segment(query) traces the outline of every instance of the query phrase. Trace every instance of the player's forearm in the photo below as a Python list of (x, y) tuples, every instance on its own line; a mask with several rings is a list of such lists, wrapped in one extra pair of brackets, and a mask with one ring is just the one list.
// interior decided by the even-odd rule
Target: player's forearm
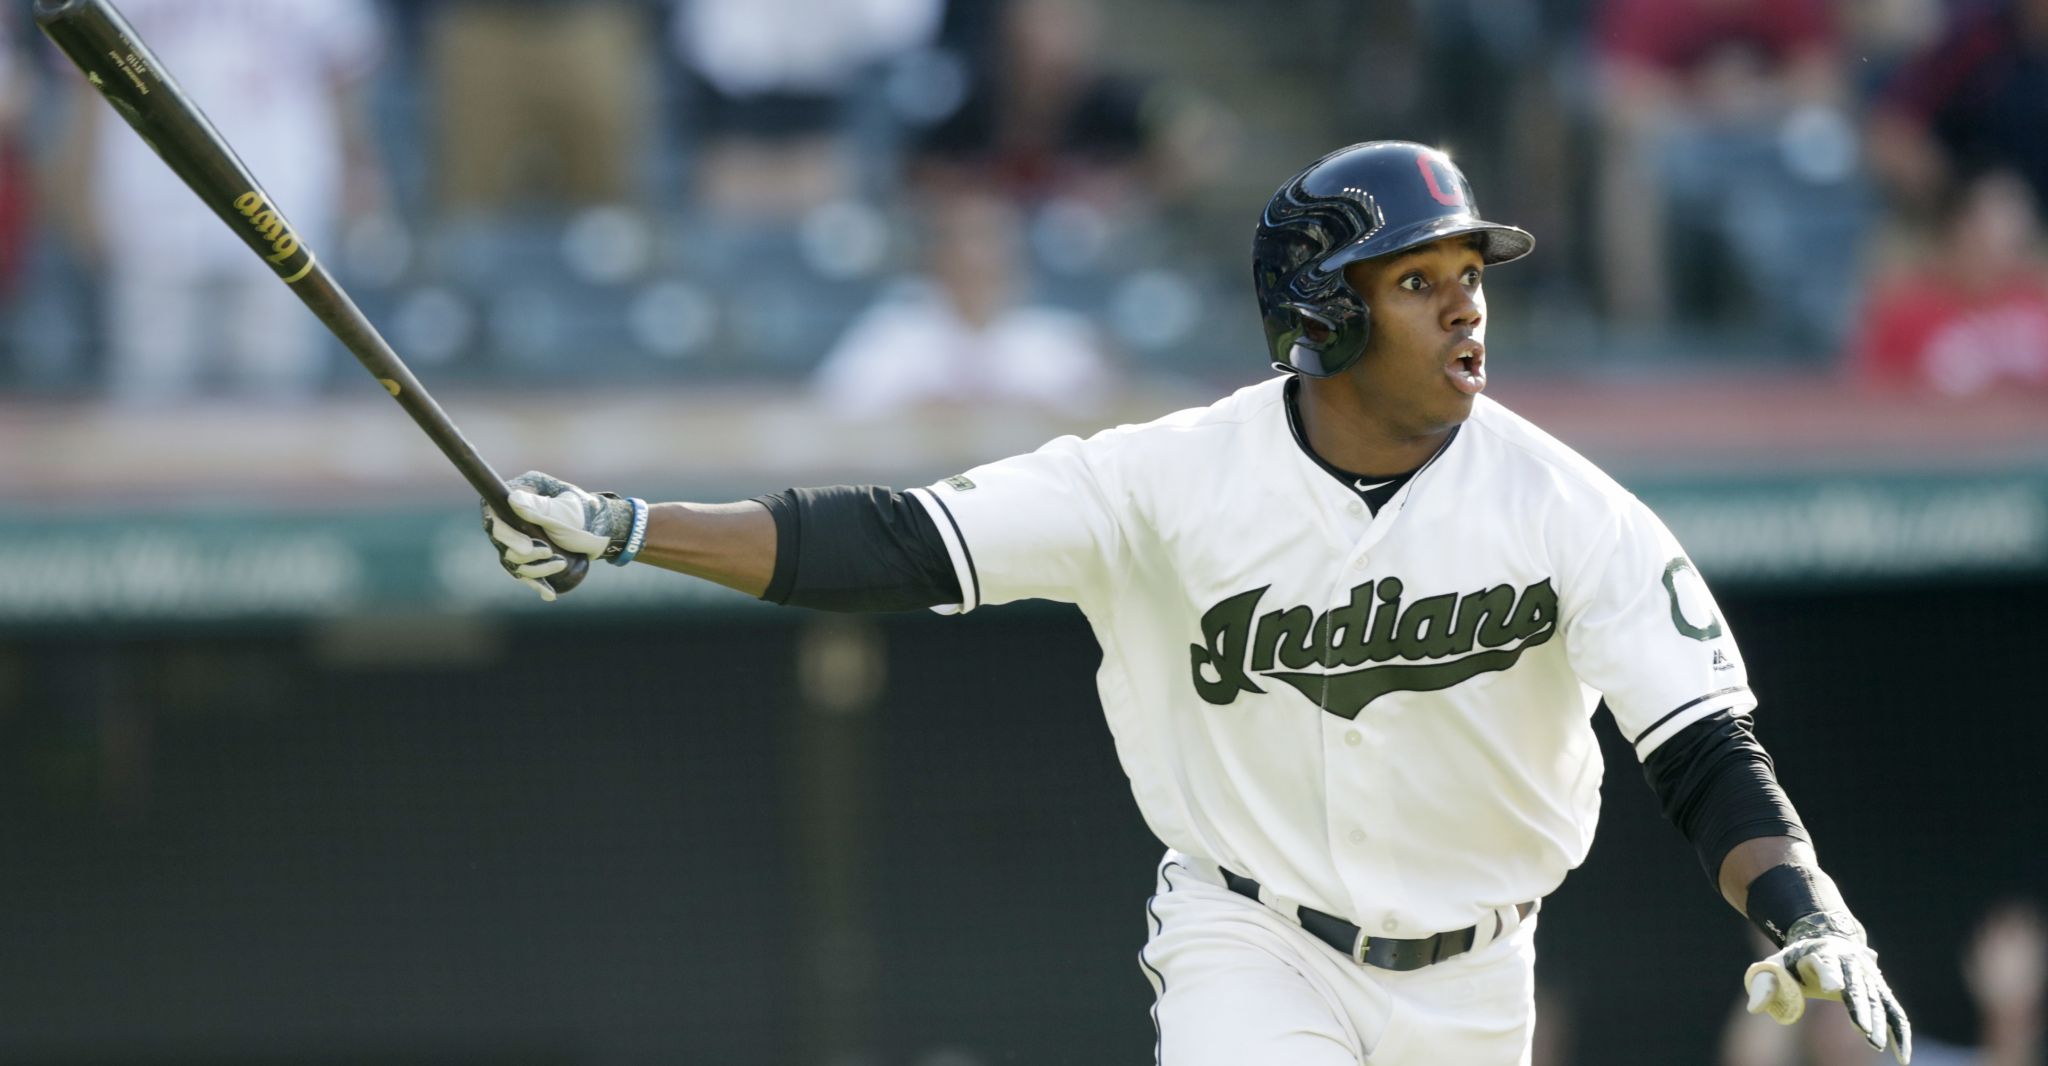
[(908, 610), (963, 603), (959, 576), (946, 543), (930, 514), (909, 495), (879, 486), (796, 488), (730, 504), (667, 503), (650, 505), (637, 498), (588, 491), (536, 470), (509, 481), (506, 503), (528, 526), (512, 527), (487, 502), (483, 508), (486, 533), (499, 545), (502, 566), (551, 601), (558, 591), (544, 581), (563, 571), (569, 553), (620, 564), (639, 562), (703, 579), (779, 604), (838, 611)]
[(1746, 718), (1723, 712), (1686, 727), (1645, 757), (1644, 774), (1669, 820), (1693, 845), (1703, 872), (1740, 911), (1753, 875), (1788, 861), (1789, 845), (1804, 841), (1808, 834), (1776, 778), (1772, 762), (1752, 732)]
[(1836, 886), (1820, 868), (1806, 830), (1778, 782), (1770, 760), (1743, 718), (1723, 713), (1686, 727), (1648, 755), (1643, 768), (1669, 819), (1691, 841), (1722, 896), (1781, 946), (1807, 919), (1823, 919), (1845, 935), (1859, 935)]
[(1776, 836), (1750, 839), (1733, 848), (1721, 866), (1717, 884), (1725, 899), (1781, 948), (1793, 940), (1820, 935), (1834, 935), (1862, 940), (1863, 926), (1852, 916), (1837, 886), (1821, 868), (1811, 844), (1792, 837)]
[(1774, 836), (1750, 839), (1735, 846), (1723, 860), (1717, 878), (1718, 888), (1724, 898), (1740, 913), (1747, 914), (1747, 894), (1752, 883), (1763, 873), (1777, 866), (1791, 864), (1818, 868), (1817, 858), (1811, 846), (1805, 842), (1789, 836)]
[(767, 590), (774, 572), (777, 547), (777, 527), (767, 508), (754, 501), (723, 504), (665, 503), (650, 505), (646, 540), (635, 561), (704, 579), (758, 597)]

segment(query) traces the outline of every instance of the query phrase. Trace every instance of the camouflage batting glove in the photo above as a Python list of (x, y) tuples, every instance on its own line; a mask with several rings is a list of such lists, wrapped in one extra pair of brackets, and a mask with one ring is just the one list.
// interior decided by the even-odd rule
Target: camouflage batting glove
[(1878, 968), (1876, 953), (1866, 945), (1863, 929), (1851, 917), (1817, 913), (1794, 923), (1787, 931), (1783, 949), (1749, 967), (1745, 975), (1749, 1013), (1765, 1013), (1783, 1026), (1794, 1023), (1804, 1014), (1806, 998), (1840, 1001), (1874, 1050), (1883, 1050), (1889, 1045), (1897, 1062), (1904, 1066), (1911, 1058), (1911, 1027), (1908, 1018)]
[(646, 502), (609, 493), (595, 494), (536, 470), (507, 481), (508, 501), (516, 517), (539, 530), (545, 539), (533, 538), (502, 519), (487, 502), (482, 507), (484, 528), (499, 548), (502, 567), (551, 603), (557, 595), (543, 580), (568, 568), (567, 553), (581, 554), (593, 561), (602, 559), (622, 566), (634, 559), (644, 539), (647, 521)]

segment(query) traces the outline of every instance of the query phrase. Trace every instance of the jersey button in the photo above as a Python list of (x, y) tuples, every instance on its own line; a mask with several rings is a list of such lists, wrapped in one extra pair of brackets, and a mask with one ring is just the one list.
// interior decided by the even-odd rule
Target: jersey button
[(1353, 569), (1362, 570), (1366, 568), (1369, 562), (1369, 556), (1365, 555), (1361, 555), (1353, 561)]
[(1389, 915), (1384, 918), (1380, 924), (1380, 928), (1387, 933), (1392, 933), (1399, 928), (1399, 924), (1394, 916)]
[(1356, 730), (1347, 730), (1343, 737), (1345, 745), (1354, 747), (1359, 746), (1362, 742), (1362, 735)]
[(1357, 500), (1353, 500), (1347, 506), (1347, 511), (1354, 516), (1363, 513), (1363, 506), (1361, 502)]
[(1354, 844), (1363, 844), (1368, 836), (1361, 830), (1352, 830), (1349, 835), (1350, 842)]

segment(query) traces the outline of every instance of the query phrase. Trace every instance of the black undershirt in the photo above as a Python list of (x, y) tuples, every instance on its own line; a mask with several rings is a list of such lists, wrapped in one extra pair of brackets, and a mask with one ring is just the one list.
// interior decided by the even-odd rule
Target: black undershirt
[(1775, 777), (1773, 761), (1750, 730), (1750, 720), (1724, 711), (1688, 726), (1664, 742), (1644, 760), (1642, 770), (1666, 817), (1691, 843), (1709, 880), (1718, 883), (1720, 866), (1730, 851), (1746, 840), (1780, 835), (1811, 842), (1805, 827)]
[(777, 529), (777, 551), (773, 576), (761, 598), (773, 603), (840, 611), (878, 611), (909, 610), (962, 602), (958, 577), (940, 532), (924, 507), (905, 494), (880, 486), (835, 486), (823, 488), (795, 488), (755, 498), (770, 510)]

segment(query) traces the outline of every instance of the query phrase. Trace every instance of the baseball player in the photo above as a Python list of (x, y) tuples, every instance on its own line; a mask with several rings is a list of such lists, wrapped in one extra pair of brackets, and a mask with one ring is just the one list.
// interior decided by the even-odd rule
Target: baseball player
[(1078, 604), (1103, 647), (1098, 690), (1137, 803), (1165, 850), (1140, 962), (1153, 987), (1161, 1066), (1527, 1063), (1533, 1024), (1533, 937), (1541, 901), (1588, 854), (1603, 766), (1590, 718), (1603, 697), (1665, 807), (1724, 896), (1778, 947), (1746, 973), (1750, 1009), (1792, 1023), (1809, 997), (1840, 1000), (1871, 1045), (1909, 1060), (1910, 1025), (1749, 727), (1755, 703), (1733, 635), (1685, 552), (1646, 506), (1570, 449), (1482, 394), (1487, 381), (1485, 270), (1530, 253), (1529, 233), (1479, 218), (1467, 181), (1445, 154), (1420, 144), (1380, 141), (1343, 148), (1288, 179), (1267, 205), (1253, 241), (1253, 279), (1276, 376), (1205, 407), (1048, 445), (905, 493), (875, 486), (794, 489), (735, 504), (645, 503), (530, 472), (511, 483), (510, 506), (547, 535), (539, 542), (484, 514), (506, 569), (540, 591), (572, 552), (622, 565), (636, 560), (721, 583), (773, 602), (836, 610), (935, 609), (945, 614), (1035, 597)]

